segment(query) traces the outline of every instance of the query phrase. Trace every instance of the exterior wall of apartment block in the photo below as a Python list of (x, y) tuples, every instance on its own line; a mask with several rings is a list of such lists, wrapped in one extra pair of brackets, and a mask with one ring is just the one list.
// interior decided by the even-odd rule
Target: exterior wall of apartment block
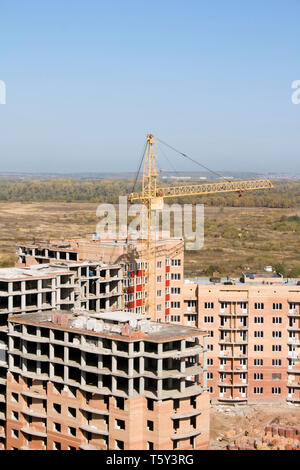
[(184, 286), (184, 324), (206, 330), (211, 333), (208, 342), (208, 385), (213, 402), (235, 403), (262, 401), (286, 401), (296, 404), (300, 403), (300, 289), (296, 283), (267, 285), (263, 284), (247, 284), (229, 285), (199, 284), (187, 282)]
[[(103, 333), (74, 327), (74, 314), (45, 312), (9, 317), (9, 336), (6, 417), (6, 449), (70, 450), (74, 449), (147, 450), (170, 450), (209, 449), (209, 395), (206, 389), (206, 348), (205, 333), (192, 328), (152, 324), (146, 332), (135, 330), (128, 333), (129, 326), (118, 326), (113, 317)], [(99, 321), (91, 317), (92, 322)]]

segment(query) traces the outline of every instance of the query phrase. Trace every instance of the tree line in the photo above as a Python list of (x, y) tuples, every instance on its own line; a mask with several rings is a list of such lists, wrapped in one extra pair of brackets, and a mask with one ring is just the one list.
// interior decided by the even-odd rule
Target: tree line
[[(47, 180), (32, 180), (22, 181), (10, 179), (0, 179), (0, 201), (40, 202), (45, 201), (70, 202), (78, 202), (117, 203), (119, 196), (124, 196), (129, 194), (133, 188), (133, 181), (112, 179), (108, 180), (89, 180), (77, 178), (55, 178)], [(202, 203), (208, 206), (229, 207), (258, 207), (281, 208), (294, 208), (300, 205), (300, 181), (279, 181), (274, 184), (274, 188), (269, 190), (252, 191), (244, 193), (240, 198), (238, 193), (223, 193), (201, 196), (190, 196), (169, 198), (166, 202), (170, 203), (192, 203), (190, 204)], [(135, 187), (135, 191), (140, 191), (142, 183), (138, 182)], [(182, 182), (174, 180), (171, 185), (183, 184)], [(191, 180), (189, 184), (195, 184)], [(164, 183), (158, 183), (163, 187)]]

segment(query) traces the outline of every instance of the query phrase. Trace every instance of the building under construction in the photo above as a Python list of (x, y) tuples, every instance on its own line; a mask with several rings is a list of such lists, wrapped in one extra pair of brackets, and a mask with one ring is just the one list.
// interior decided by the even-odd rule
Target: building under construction
[(169, 325), (151, 322), (143, 317), (127, 312), (113, 312), (96, 314), (84, 313), (76, 314), (64, 311), (55, 313), (51, 311), (14, 315), (9, 318), (9, 332), (7, 391), (7, 400), (6, 443), (6, 449), (63, 450), (167, 450), (209, 449), (209, 397), (206, 380), (206, 334), (194, 328)]
[(113, 237), (109, 239), (96, 235), (68, 240), (35, 241), (18, 246), (18, 261), (14, 272), (7, 270), (9, 279), (0, 279), (2, 311), (0, 381), (0, 438), (3, 448), (16, 449), (206, 449), (209, 445), (209, 402), (239, 404), (260, 401), (287, 401), (293, 405), (300, 404), (300, 351), (300, 285), (291, 281), (287, 284), (278, 274), (244, 275), (241, 280), (231, 281), (218, 279), (184, 280), (184, 240), (180, 238), (151, 239), (151, 212), (163, 208), (163, 198), (234, 191), (241, 195), (244, 191), (272, 188), (268, 179), (166, 187), (157, 187), (153, 135), (147, 137), (141, 193), (131, 193), (128, 200), (142, 202), (147, 207), (146, 236), (136, 240)]

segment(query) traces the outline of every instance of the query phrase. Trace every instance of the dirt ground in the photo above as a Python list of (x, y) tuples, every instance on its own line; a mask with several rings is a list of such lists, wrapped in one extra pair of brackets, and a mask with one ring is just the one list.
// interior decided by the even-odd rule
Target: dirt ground
[(233, 407), (227, 405), (213, 406), (211, 410), (210, 431), (210, 444), (211, 450), (221, 450), (226, 448), (228, 444), (232, 443), (238, 438), (246, 434), (252, 435), (258, 437), (264, 434), (265, 426), (272, 424), (287, 426), (300, 426), (300, 405), (299, 407), (283, 403), (279, 405), (271, 404), (246, 405)]
[[(289, 266), (300, 265), (300, 242), (299, 231), (292, 230), (278, 231), (276, 227), (283, 215), (300, 215), (299, 209), (237, 208), (231, 208), (205, 207), (205, 226), (204, 247), (198, 251), (185, 251), (185, 277), (194, 277), (203, 275), (203, 271), (212, 265), (220, 266), (227, 274), (240, 275), (243, 270), (248, 268), (254, 271), (263, 269), (264, 266), (284, 262)], [(96, 231), (96, 226), (99, 221), (96, 215), (97, 203), (73, 203), (59, 202), (23, 203), (1, 202), (0, 207), (0, 266), (5, 267), (13, 264), (15, 260), (16, 244), (30, 240), (46, 240), (50, 238), (60, 238), (82, 236)]]

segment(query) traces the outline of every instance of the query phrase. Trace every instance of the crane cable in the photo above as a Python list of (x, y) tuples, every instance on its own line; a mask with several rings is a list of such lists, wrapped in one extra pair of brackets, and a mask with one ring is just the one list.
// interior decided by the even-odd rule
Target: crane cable
[(140, 161), (140, 162), (136, 175), (135, 179), (131, 192), (132, 193), (134, 192), (136, 185), (140, 172), (145, 155), (147, 147), (147, 142), (146, 142), (143, 149), (142, 155)]
[(219, 177), (220, 177), (229, 182), (231, 182), (232, 181), (219, 173), (215, 171), (210, 169), (204, 165), (198, 162), (184, 153), (180, 151), (175, 148), (157, 137), (156, 136), (157, 141), (168, 147), (180, 155), (189, 160), (193, 162), (199, 166), (205, 169), (211, 173), (216, 175)]

